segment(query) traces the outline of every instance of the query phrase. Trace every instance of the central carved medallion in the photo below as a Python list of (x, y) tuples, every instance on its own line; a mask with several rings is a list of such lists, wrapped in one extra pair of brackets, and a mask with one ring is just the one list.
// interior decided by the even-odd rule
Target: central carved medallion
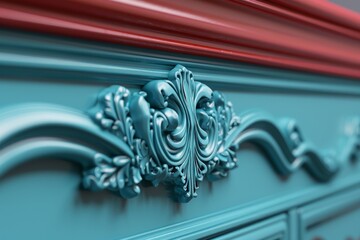
[[(335, 175), (339, 168), (339, 162), (344, 161), (335, 158), (339, 155), (349, 158), (352, 153), (333, 155), (317, 151), (315, 147), (301, 137), (301, 133), (294, 120), (289, 119), (281, 121), (279, 125), (266, 114), (260, 112), (246, 113), (240, 118), (234, 114), (230, 103), (225, 102), (224, 98), (219, 92), (213, 91), (207, 86), (194, 80), (192, 72), (179, 64), (169, 73), (168, 80), (151, 81), (143, 87), (142, 91), (131, 94), (129, 90), (120, 86), (111, 86), (100, 93), (95, 107), (89, 112), (94, 121), (121, 141), (121, 152), (117, 155), (102, 152), (95, 155), (94, 165), (84, 171), (83, 185), (87, 188), (94, 190), (107, 189), (118, 193), (125, 198), (137, 196), (140, 192), (140, 183), (150, 183), (155, 186), (161, 184), (166, 185), (171, 192), (170, 196), (180, 202), (187, 202), (197, 196), (197, 190), (202, 179), (216, 180), (226, 176), (230, 170), (236, 167), (236, 151), (242, 143), (250, 142), (262, 148), (267, 154), (280, 175), (289, 175), (306, 164), (306, 170), (319, 181), (327, 181)], [(349, 136), (349, 143), (346, 149), (356, 149), (359, 141), (359, 135)]]
[(169, 74), (168, 80), (153, 81), (144, 86), (142, 91), (131, 95), (128, 90), (120, 86), (114, 86), (107, 89), (100, 95), (97, 105), (92, 112), (94, 119), (100, 123), (103, 127), (120, 137), (129, 145), (133, 152), (133, 156), (117, 156), (113, 158), (99, 155), (98, 164), (95, 168), (85, 172), (85, 185), (94, 188), (109, 188), (120, 192), (123, 197), (131, 197), (141, 192), (137, 184), (144, 179), (156, 185), (161, 182), (166, 184), (173, 193), (171, 195), (181, 202), (186, 202), (197, 196), (196, 191), (200, 182), (206, 177), (215, 179), (226, 176), (228, 171), (236, 166), (236, 159), (234, 149), (224, 147), (225, 139), (231, 129), (239, 124), (239, 118), (235, 116), (230, 103), (226, 103), (220, 93), (213, 91), (207, 86), (194, 80), (192, 72), (178, 64)]

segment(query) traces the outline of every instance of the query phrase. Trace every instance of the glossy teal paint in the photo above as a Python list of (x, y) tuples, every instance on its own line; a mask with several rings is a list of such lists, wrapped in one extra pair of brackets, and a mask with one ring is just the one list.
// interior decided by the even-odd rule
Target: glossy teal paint
[[(334, 178), (325, 184), (313, 180), (301, 167), (287, 177), (277, 173), (270, 162), (276, 159), (266, 155), (253, 143), (240, 144), (236, 156), (239, 165), (224, 179), (210, 183), (202, 182), (198, 191), (198, 197), (185, 204), (174, 203), (162, 187), (142, 187), (142, 194), (130, 200), (125, 200), (104, 192), (92, 192), (79, 190), (82, 169), (76, 164), (56, 160), (69, 158), (81, 164), (93, 164), (94, 156), (99, 152), (111, 155), (121, 154), (127, 148), (119, 139), (90, 119), (88, 110), (92, 108), (98, 94), (112, 84), (123, 85), (134, 93), (151, 80), (166, 80), (171, 69), (178, 63), (193, 71), (195, 80), (223, 93), (227, 100), (233, 103), (233, 112), (241, 118), (252, 112), (266, 112), (275, 117), (270, 120), (283, 132), (281, 117), (295, 118), (302, 131), (307, 147), (313, 144), (322, 156), (327, 149), (339, 159), (348, 159), (356, 142), (357, 123), (360, 87), (355, 80), (330, 77), (283, 71), (181, 55), (169, 55), (165, 53), (90, 43), (6, 31), (2, 31), (0, 42), (0, 89), (1, 127), (1, 135), (12, 130), (28, 129), (25, 135), (6, 134), (11, 137), (0, 143), (8, 146), (29, 136), (28, 145), (17, 145), (17, 151), (1, 152), (8, 165), (3, 165), (8, 172), (0, 178), (0, 239), (121, 239), (132, 236), (137, 239), (195, 239), (203, 237), (242, 233), (247, 231), (249, 226), (259, 227), (253, 234), (262, 232), (261, 228), (274, 219), (284, 219), (285, 224), (281, 224), (292, 239), (316, 236), (333, 232), (336, 225), (331, 222), (315, 228), (300, 228), (308, 223), (307, 218), (297, 217), (298, 222), (282, 216), (311, 211), (312, 206), (325, 206), (328, 201), (343, 199), (344, 206), (352, 206), (352, 214), (332, 204), (317, 216), (327, 216), (339, 208), (343, 218), (336, 218), (342, 225), (345, 232), (355, 235), (349, 223), (358, 220), (357, 198), (360, 187), (360, 165), (355, 155), (351, 161), (339, 161), (338, 171)], [(32, 159), (33, 161), (13, 168), (16, 159), (20, 162)], [(49, 133), (52, 139), (36, 138), (45, 132)], [(24, 121), (19, 119), (37, 120), (39, 125)], [(76, 128), (64, 129), (74, 125), (76, 119)], [(48, 126), (41, 129), (34, 126)]]

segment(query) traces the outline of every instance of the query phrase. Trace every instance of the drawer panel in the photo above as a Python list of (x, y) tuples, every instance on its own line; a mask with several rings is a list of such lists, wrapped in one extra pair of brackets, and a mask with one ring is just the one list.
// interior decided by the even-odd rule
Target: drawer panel
[(283, 240), (288, 239), (288, 235), (287, 220), (286, 215), (282, 215), (275, 217), (250, 226), (220, 236), (213, 239), (222, 240), (246, 240), (250, 239), (269, 240)]
[(323, 200), (302, 208), (299, 212), (301, 229), (300, 227), (300, 239), (318, 240), (356, 239), (360, 239), (360, 189), (358, 189), (327, 199)]

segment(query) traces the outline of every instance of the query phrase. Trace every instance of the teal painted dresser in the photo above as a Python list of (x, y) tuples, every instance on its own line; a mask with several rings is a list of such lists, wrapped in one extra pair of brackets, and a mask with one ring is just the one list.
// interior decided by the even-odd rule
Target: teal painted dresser
[[(189, 1), (185, 4), (157, 1), (150, 2), (68, 1), (61, 3), (18, 1), (1, 2), (0, 59), (0, 212), (0, 239), (102, 239), (227, 239), (360, 240), (360, 80), (359, 15), (324, 1), (308, 12), (300, 12), (312, 1), (243, 1)], [(218, 15), (211, 14), (216, 7)], [(259, 26), (266, 23), (267, 29)]]

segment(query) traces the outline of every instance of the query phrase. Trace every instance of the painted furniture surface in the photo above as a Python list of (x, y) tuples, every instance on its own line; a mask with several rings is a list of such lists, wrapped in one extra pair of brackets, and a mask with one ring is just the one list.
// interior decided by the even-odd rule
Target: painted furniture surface
[[(86, 2), (76, 1), (66, 3), (35, 1), (1, 1), (0, 60), (0, 182), (0, 239), (293, 239), (360, 239), (360, 135), (359, 34), (358, 15), (324, 1), (311, 10), (307, 8), (311, 1), (225, 1), (217, 16), (212, 16), (205, 8), (219, 7), (217, 2), (188, 1), (198, 7), (190, 10), (173, 2), (160, 1), (136, 3), (97, 1)], [(287, 37), (300, 36), (297, 44), (282, 38), (281, 32), (290, 29), (294, 32)], [(253, 25), (240, 25), (236, 22), (243, 20), (260, 20)], [(261, 23), (267, 23), (270, 28), (256, 32)], [(235, 11), (246, 12), (244, 19), (230, 12)], [(323, 45), (305, 45), (306, 41), (315, 41)], [(202, 36), (196, 29), (205, 28)], [(277, 30), (270, 38), (262, 38)], [(153, 42), (161, 35), (162, 42)], [(78, 11), (70, 10), (75, 6), (80, 7)], [(167, 12), (161, 16), (154, 12)], [(330, 22), (328, 14), (335, 18)], [(231, 30), (241, 28), (244, 32)]]

